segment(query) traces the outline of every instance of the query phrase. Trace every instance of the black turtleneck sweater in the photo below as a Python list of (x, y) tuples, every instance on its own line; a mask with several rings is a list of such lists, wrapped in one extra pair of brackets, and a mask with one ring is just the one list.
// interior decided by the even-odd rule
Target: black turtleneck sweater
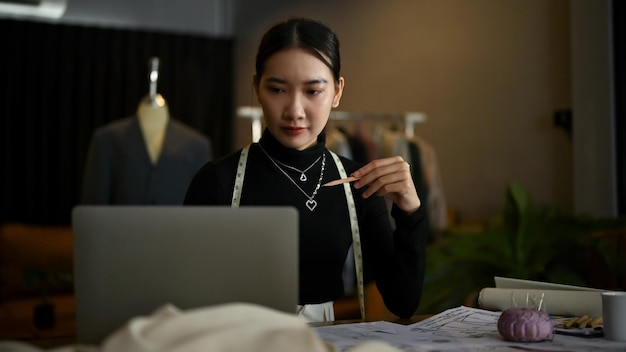
[[(269, 205), (274, 206), (292, 206), (298, 209), (300, 230), (299, 239), (300, 250), (299, 257), (299, 304), (313, 304), (336, 300), (343, 295), (342, 270), (352, 239), (346, 197), (342, 186), (321, 187), (316, 195), (317, 207), (311, 212), (305, 205), (307, 198), (268, 157), (257, 144), (253, 144), (249, 152), (240, 205), (249, 206)], [(364, 199), (361, 190), (352, 189), (358, 216), (363, 259), (365, 281), (375, 280), (387, 308), (398, 317), (409, 317), (416, 311), (421, 297), (424, 276), (426, 236), (425, 213), (423, 209), (407, 216), (394, 206), (391, 213), (395, 221), (395, 232), (390, 223), (387, 206), (383, 198), (376, 196)], [(325, 133), (320, 134), (317, 145), (303, 151), (284, 147), (266, 130), (259, 142), (264, 149), (308, 195), (312, 194), (319, 180), (322, 164), (321, 159), (306, 174), (308, 179), (305, 183), (299, 180), (300, 173), (283, 166), (280, 162), (303, 171), (324, 153), (326, 158), (322, 184), (340, 178), (337, 168), (325, 145)], [(209, 162), (197, 172), (188, 189), (185, 200), (185, 205), (230, 205), (233, 191), (237, 166), (241, 150)], [(363, 165), (342, 157), (341, 160), (348, 175)]]

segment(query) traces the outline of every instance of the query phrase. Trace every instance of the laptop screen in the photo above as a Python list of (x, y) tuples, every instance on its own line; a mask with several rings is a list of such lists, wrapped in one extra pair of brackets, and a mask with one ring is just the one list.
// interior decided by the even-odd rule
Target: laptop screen
[(73, 209), (72, 220), (74, 243), (74, 278), (76, 305), (77, 343), (98, 343), (135, 316), (148, 315), (162, 305), (169, 303), (181, 309), (187, 309), (232, 302), (246, 302), (258, 304), (286, 312), (295, 313), (298, 297), (298, 214), (294, 208), (278, 207), (162, 206), (78, 206)]

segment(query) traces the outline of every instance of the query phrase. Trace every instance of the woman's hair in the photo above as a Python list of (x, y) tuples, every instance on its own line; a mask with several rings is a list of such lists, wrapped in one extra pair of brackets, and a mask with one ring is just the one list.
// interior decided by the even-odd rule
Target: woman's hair
[(333, 30), (320, 22), (311, 19), (303, 18), (293, 18), (277, 24), (270, 28), (264, 35), (260, 43), (257, 54), (255, 67), (257, 80), (260, 78), (264, 71), (266, 61), (274, 54), (283, 50), (295, 48), (299, 48), (307, 50), (320, 59), (331, 71), (337, 83), (340, 77), (340, 65), (339, 42), (337, 37)]

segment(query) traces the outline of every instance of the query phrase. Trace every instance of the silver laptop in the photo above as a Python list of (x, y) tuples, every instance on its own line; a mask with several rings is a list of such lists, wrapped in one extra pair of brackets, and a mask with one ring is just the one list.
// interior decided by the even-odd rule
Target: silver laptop
[(169, 302), (182, 310), (231, 302), (250, 302), (295, 314), (298, 292), (298, 213), (293, 207), (243, 207), (239, 208), (182, 206), (78, 206), (73, 209), (72, 220), (74, 243), (74, 267), (77, 343), (97, 344), (133, 317), (152, 313), (157, 308)]

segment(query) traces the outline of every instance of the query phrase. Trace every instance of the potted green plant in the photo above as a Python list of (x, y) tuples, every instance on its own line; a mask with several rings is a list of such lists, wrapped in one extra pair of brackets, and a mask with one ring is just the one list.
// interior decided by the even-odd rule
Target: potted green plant
[(514, 182), (507, 189), (506, 200), (502, 214), (490, 220), (483, 228), (452, 228), (444, 233), (443, 239), (427, 248), (427, 264), (424, 291), (418, 314), (427, 314), (462, 305), (475, 306), (478, 293), (483, 287), (493, 287), (493, 276), (500, 276), (576, 285), (587, 285), (589, 275), (587, 258), (593, 253), (600, 253), (611, 269), (616, 270), (624, 264), (624, 260), (615, 255), (610, 255), (601, 249), (609, 245), (606, 239), (594, 238), (591, 234), (601, 229), (626, 227), (625, 219), (597, 219), (587, 216), (577, 216), (554, 207), (535, 203), (525, 188), (519, 182)]
[(55, 306), (49, 299), (49, 294), (52, 286), (61, 285), (71, 283), (71, 275), (68, 273), (59, 272), (52, 275), (39, 268), (29, 267), (24, 270), (23, 275), (25, 282), (29, 286), (38, 288), (41, 299), (39, 303), (35, 305), (33, 315), (33, 322), (36, 327), (44, 329), (53, 327), (56, 319), (55, 315)]

